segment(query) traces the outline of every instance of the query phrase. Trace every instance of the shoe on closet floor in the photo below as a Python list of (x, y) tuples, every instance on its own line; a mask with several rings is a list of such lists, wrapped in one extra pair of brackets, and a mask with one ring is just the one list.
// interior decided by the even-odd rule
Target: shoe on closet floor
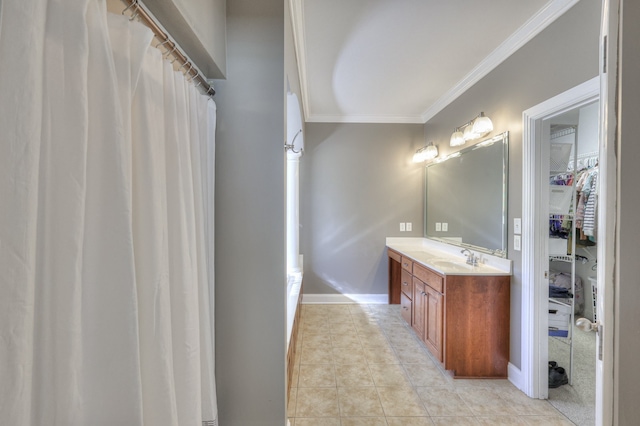
[(549, 377), (549, 382), (548, 384), (549, 388), (557, 388), (562, 385), (568, 384), (568, 378), (565, 369), (562, 367), (556, 367), (554, 368), (550, 368)]

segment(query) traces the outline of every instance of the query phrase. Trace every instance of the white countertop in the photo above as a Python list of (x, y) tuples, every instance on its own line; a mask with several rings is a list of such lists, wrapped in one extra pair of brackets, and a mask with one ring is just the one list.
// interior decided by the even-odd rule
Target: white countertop
[(470, 250), (482, 260), (475, 266), (466, 264), (466, 257), (460, 252), (464, 249), (460, 247), (425, 238), (411, 238), (389, 237), (386, 240), (386, 246), (443, 275), (488, 275), (497, 276), (512, 275), (512, 260), (502, 258)]

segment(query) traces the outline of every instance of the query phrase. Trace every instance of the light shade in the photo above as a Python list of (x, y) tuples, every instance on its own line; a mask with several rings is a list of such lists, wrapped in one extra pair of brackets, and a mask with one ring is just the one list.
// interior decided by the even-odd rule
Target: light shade
[(473, 125), (473, 133), (477, 135), (476, 137), (480, 137), (485, 135), (493, 130), (493, 124), (489, 117), (485, 116), (482, 111), (479, 116), (474, 120)]
[(425, 153), (426, 160), (429, 160), (434, 158), (438, 156), (438, 152), (437, 147), (433, 145), (432, 141), (425, 149), (424, 153)]
[(413, 162), (418, 163), (433, 159), (433, 158), (437, 157), (438, 153), (437, 147), (433, 145), (433, 142), (431, 142), (426, 146), (417, 150), (413, 157)]
[(459, 146), (463, 145), (467, 142), (466, 141), (463, 134), (460, 130), (456, 129), (456, 130), (452, 135), (450, 139), (450, 146)]
[(473, 130), (473, 125), (468, 125), (465, 129), (463, 135), (464, 140), (467, 141), (475, 139), (478, 137), (479, 137)]
[(416, 152), (413, 156), (413, 162), (416, 163), (420, 163), (426, 161), (426, 157), (424, 153), (424, 150), (421, 149), (417, 151)]

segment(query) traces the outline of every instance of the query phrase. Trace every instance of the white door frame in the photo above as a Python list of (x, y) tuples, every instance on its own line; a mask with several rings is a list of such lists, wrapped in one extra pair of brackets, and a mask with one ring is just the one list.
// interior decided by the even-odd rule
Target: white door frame
[(617, 264), (615, 256), (618, 236), (620, 231), (617, 227), (618, 162), (615, 145), (618, 141), (618, 101), (619, 49), (621, 0), (602, 0), (602, 8), (600, 50), (600, 94), (599, 159), (598, 233), (599, 237), (597, 251), (598, 264), (597, 271), (598, 292), (597, 315), (601, 327), (595, 342), (600, 346), (601, 359), (596, 359), (596, 426), (614, 424), (614, 385), (617, 390), (617, 381), (614, 371), (615, 354), (614, 345), (614, 337), (616, 330), (614, 311), (615, 296), (614, 289), (619, 286), (619, 278), (616, 272)]
[(551, 118), (599, 99), (600, 91), (600, 77), (596, 77), (588, 81), (554, 97), (523, 112), (523, 193), (522, 228), (523, 235), (522, 252), (522, 382), (522, 389), (529, 397), (545, 399), (548, 397), (548, 372), (545, 361), (548, 357), (548, 318), (546, 314), (548, 305), (548, 287), (534, 284), (545, 282), (544, 271), (548, 270), (547, 227), (539, 228), (539, 224), (546, 222), (548, 218), (542, 218), (543, 211), (536, 207), (543, 204), (546, 192), (541, 191), (540, 169), (542, 160), (548, 161), (548, 155), (543, 158), (541, 143), (543, 132), (543, 120)]

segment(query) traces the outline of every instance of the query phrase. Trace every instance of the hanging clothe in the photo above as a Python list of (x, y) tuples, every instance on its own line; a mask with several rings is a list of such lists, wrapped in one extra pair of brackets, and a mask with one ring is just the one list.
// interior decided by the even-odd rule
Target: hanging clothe
[(579, 174), (576, 186), (578, 201), (576, 211), (576, 227), (579, 231), (579, 237), (577, 243), (589, 240), (591, 245), (596, 239), (597, 207), (597, 188), (598, 168), (596, 164), (594, 167), (582, 170)]
[(589, 189), (588, 197), (585, 208), (583, 229), (584, 235), (591, 237), (596, 237), (596, 227), (597, 219), (596, 215), (597, 201), (597, 185), (598, 173), (595, 169), (591, 174), (590, 188)]

